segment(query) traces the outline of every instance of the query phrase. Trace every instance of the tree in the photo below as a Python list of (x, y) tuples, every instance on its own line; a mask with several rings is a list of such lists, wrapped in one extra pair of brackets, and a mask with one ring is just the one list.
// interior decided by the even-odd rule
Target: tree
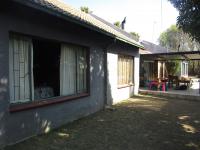
[(189, 36), (189, 34), (185, 33), (175, 25), (170, 26), (167, 30), (162, 33), (161, 34), (158, 40), (160, 45), (170, 50), (175, 51), (195, 51), (200, 49), (200, 44), (194, 39)]
[(178, 49), (179, 45), (178, 40), (179, 40), (178, 35), (178, 33), (179, 35), (178, 30), (175, 25), (173, 25), (165, 31), (161, 33), (160, 37), (159, 38), (159, 44), (164, 47), (168, 49), (170, 49), (176, 51)]
[(139, 41), (140, 37), (140, 35), (138, 33), (134, 32), (130, 32), (130, 33), (135, 41)]
[(179, 15), (177, 19), (177, 23), (178, 27), (182, 29), (183, 31), (187, 33), (195, 39), (200, 42), (200, 1), (198, 0), (169, 0), (179, 12)]
[(180, 65), (179, 61), (175, 60), (177, 61), (167, 61), (166, 64), (167, 71), (168, 75), (173, 75), (173, 76), (177, 74), (178, 71), (179, 73), (180, 69)]
[(91, 12), (89, 8), (85, 6), (81, 6), (80, 9), (82, 11), (86, 13), (92, 13), (92, 10)]
[[(200, 43), (198, 42), (194, 39), (189, 36), (189, 34), (185, 33), (174, 25), (173, 25), (170, 27), (160, 35), (159, 40), (159, 44), (164, 47), (170, 49), (168, 50), (177, 51), (195, 51), (200, 49)], [(189, 64), (189, 73), (190, 75), (194, 75), (199, 74), (200, 70), (198, 69), (196, 69), (200, 67), (199, 61), (190, 61)], [(179, 67), (177, 61), (173, 62), (168, 62), (166, 65), (169, 73), (174, 74)]]
[(120, 21), (116, 21), (115, 23), (114, 21), (114, 25), (120, 28), (121, 24)]

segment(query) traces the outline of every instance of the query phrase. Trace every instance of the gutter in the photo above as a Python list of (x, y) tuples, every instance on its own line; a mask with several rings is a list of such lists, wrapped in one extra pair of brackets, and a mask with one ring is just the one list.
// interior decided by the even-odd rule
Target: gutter
[(145, 49), (143, 45), (138, 44), (134, 43), (132, 43), (129, 41), (122, 38), (118, 37), (115, 36), (115, 38), (128, 44), (130, 44), (142, 49)]

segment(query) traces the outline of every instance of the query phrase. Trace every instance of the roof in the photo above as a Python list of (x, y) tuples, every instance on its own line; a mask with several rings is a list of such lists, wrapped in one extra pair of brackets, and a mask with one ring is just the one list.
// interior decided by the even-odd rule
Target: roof
[(161, 53), (147, 54), (140, 56), (143, 58), (141, 59), (148, 60), (200, 60), (200, 51), (186, 51), (184, 52), (183, 51), (179, 52)]
[(134, 40), (132, 35), (124, 30), (123, 30), (115, 25), (107, 21), (106, 20), (99, 17), (91, 13), (90, 14), (91, 16), (104, 23), (109, 26), (115, 30), (119, 32), (125, 36), (133, 40)]
[(183, 51), (175, 52), (171, 50), (167, 49), (163, 47), (152, 43), (147, 41), (142, 41), (141, 44), (143, 44), (145, 49), (146, 50), (140, 50), (141, 58), (145, 60), (200, 60), (200, 51)]
[(140, 43), (144, 46), (146, 53), (154, 54), (165, 53), (171, 52), (171, 50), (169, 50), (163, 47), (152, 43), (147, 41), (143, 41)]
[(70, 21), (73, 21), (80, 24), (81, 25), (83, 25), (87, 27), (91, 27), (94, 30), (99, 31), (107, 35), (115, 38), (119, 40), (129, 44), (140, 48), (145, 48), (138, 42), (137, 42), (128, 36), (122, 33), (124, 31), (118, 31), (122, 29), (117, 29), (112, 27), (101, 20), (96, 18), (95, 17), (80, 10), (74, 8), (68, 5), (60, 0), (13, 0), (13, 1), (39, 9), (49, 13), (56, 13), (56, 16), (65, 18), (66, 19)]

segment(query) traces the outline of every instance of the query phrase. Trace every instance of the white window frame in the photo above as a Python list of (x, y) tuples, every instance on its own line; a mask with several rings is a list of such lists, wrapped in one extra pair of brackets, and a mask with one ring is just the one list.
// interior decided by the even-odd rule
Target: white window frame
[[(118, 55), (118, 63), (117, 61), (118, 65), (117, 67), (118, 71), (117, 69), (118, 75), (117, 75), (118, 77), (118, 82), (117, 80), (118, 87), (130, 85), (133, 85), (134, 81), (134, 58), (133, 56), (125, 55)], [(131, 68), (126, 69), (128, 68), (123, 68), (128, 66)], [(121, 60), (123, 63), (120, 63), (120, 58)], [(125, 78), (125, 82), (124, 79), (124, 78), (122, 77), (126, 76)], [(128, 76), (129, 74), (129, 78)], [(122, 65), (124, 66), (121, 66)], [(127, 72), (128, 71), (130, 72)]]
[(184, 77), (188, 77), (188, 62), (186, 61), (182, 61), (181, 64), (181, 76)]

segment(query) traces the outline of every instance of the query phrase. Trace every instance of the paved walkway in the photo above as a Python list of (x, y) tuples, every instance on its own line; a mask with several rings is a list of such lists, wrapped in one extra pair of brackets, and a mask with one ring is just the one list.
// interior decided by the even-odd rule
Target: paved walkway
[(76, 121), (48, 134), (30, 139), (24, 142), (11, 147), (6, 148), (6, 150), (200, 150), (200, 102), (195, 101), (177, 100), (145, 96), (140, 96), (128, 100), (113, 107), (113, 109), (107, 109), (83, 119)]

